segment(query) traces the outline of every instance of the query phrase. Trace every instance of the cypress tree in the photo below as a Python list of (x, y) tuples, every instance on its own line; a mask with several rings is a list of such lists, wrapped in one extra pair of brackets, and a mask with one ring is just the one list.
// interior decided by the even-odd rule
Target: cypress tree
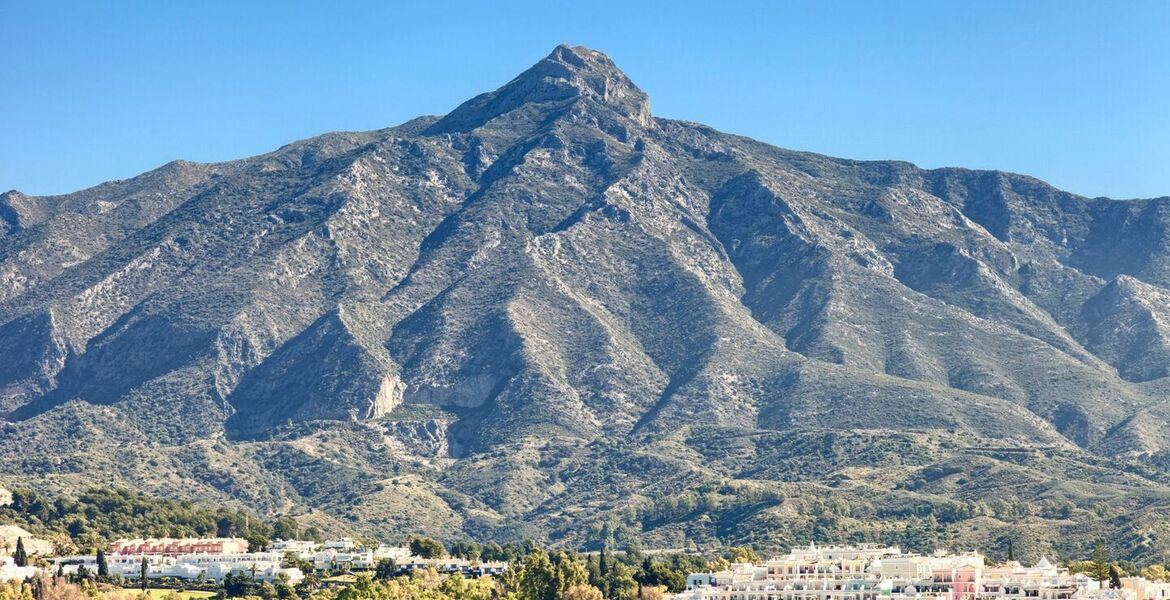
[(591, 585), (600, 589), (602, 584), (602, 577), (598, 562), (596, 555), (590, 554), (588, 557), (586, 565), (586, 570), (588, 574), (588, 583)]
[(15, 566), (20, 567), (25, 567), (28, 563), (28, 557), (24, 546), (22, 537), (18, 537), (15, 550), (13, 556)]
[(148, 562), (146, 556), (143, 556), (141, 560), (140, 571), (140, 586), (142, 591), (145, 592), (148, 590)]
[(1109, 571), (1110, 589), (1121, 589), (1122, 583), (1120, 579), (1120, 575), (1116, 566), (1111, 564), (1109, 567)]
[(1015, 561), (1014, 545), (1012, 540), (1008, 540), (1008, 561)]
[(607, 555), (606, 547), (604, 545), (600, 552), (599, 561), (600, 585), (597, 587), (602, 591), (603, 597), (610, 598), (611, 582), (611, 565)]
[(96, 555), (97, 571), (97, 575), (99, 579), (104, 581), (109, 576), (109, 572), (107, 560), (104, 551), (99, 548)]

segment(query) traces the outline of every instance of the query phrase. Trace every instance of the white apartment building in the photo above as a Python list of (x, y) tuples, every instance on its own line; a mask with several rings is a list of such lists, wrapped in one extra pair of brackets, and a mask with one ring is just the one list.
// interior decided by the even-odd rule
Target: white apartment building
[[(282, 567), (283, 553), (273, 552), (234, 554), (190, 554), (175, 556), (153, 555), (107, 555), (106, 560), (110, 575), (134, 579), (140, 578), (142, 559), (147, 559), (147, 579), (174, 578), (190, 580), (201, 579), (219, 581), (231, 573), (251, 573), (260, 581), (275, 581), (283, 574), (293, 585), (303, 579), (303, 574), (299, 569)], [(59, 558), (56, 562), (64, 574), (75, 574), (81, 565), (92, 573), (97, 573), (97, 561), (94, 555), (78, 555)]]
[(692, 574), (687, 578), (687, 591), (673, 596), (673, 600), (1032, 600), (1163, 600), (1120, 590), (1113, 591), (1114, 599), (1085, 576), (1068, 574), (1067, 570), (1058, 569), (1045, 559), (1030, 568), (1014, 563), (998, 567), (985, 567), (983, 556), (977, 553), (950, 554), (942, 551), (931, 555), (904, 554), (898, 547), (864, 546), (822, 546), (810, 545), (758, 564), (735, 564), (725, 571)]

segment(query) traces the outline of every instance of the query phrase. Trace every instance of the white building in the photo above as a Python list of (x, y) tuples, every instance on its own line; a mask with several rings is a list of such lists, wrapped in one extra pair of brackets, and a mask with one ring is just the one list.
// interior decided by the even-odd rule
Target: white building
[(500, 561), (469, 561), (461, 558), (449, 557), (428, 559), (417, 556), (411, 556), (404, 561), (396, 562), (396, 567), (404, 572), (408, 572), (421, 569), (433, 569), (440, 573), (450, 574), (459, 573), (471, 577), (477, 577), (487, 575), (499, 575), (508, 569), (508, 563)]
[[(675, 600), (1010, 600), (1020, 599), (1057, 600), (1088, 598), (1087, 578), (1061, 573), (1045, 560), (1030, 569), (1014, 565), (992, 569), (985, 569), (983, 556), (976, 553), (952, 554), (940, 552), (930, 555), (905, 554), (897, 547), (865, 546), (822, 546), (810, 545), (758, 564), (735, 564), (725, 571), (691, 574), (687, 579), (687, 591), (674, 596)], [(1116, 600), (1148, 600), (1120, 598)]]
[(20, 567), (16, 566), (14, 559), (8, 556), (0, 556), (0, 582), (4, 582), (12, 580), (23, 580), (36, 575), (38, 571), (36, 567), (30, 566)]
[(981, 597), (990, 600), (1005, 600), (1029, 598), (1036, 598), (1040, 600), (1065, 600), (1084, 596), (1098, 588), (1097, 583), (1083, 574), (1069, 574), (1067, 569), (1058, 568), (1044, 557), (1030, 568), (1013, 561), (984, 569)]
[(1123, 577), (1121, 580), (1123, 590), (1128, 590), (1133, 592), (1136, 600), (1170, 600), (1170, 583), (1151, 581), (1141, 577)]
[(341, 550), (327, 546), (323, 549), (312, 555), (311, 559), (316, 569), (323, 570), (332, 569), (334, 566), (360, 570), (367, 570), (375, 568), (380, 561), (389, 559), (399, 564), (411, 559), (409, 548), (381, 545), (373, 549), (359, 549)]
[[(299, 569), (282, 567), (283, 553), (273, 552), (234, 554), (188, 554), (176, 556), (150, 555), (110, 555), (106, 557), (109, 574), (137, 580), (140, 576), (142, 561), (147, 560), (147, 579), (174, 578), (189, 580), (206, 580), (219, 581), (231, 573), (251, 573), (260, 581), (276, 581), (283, 573), (293, 585), (303, 579), (303, 574)], [(82, 565), (93, 574), (97, 572), (97, 558), (91, 554), (58, 558), (56, 562), (64, 574), (75, 574)]]
[(293, 553), (299, 558), (305, 560), (311, 560), (312, 556), (321, 549), (322, 544), (310, 541), (298, 540), (278, 540), (271, 543), (268, 548), (269, 550), (279, 552), (283, 554), (289, 553)]

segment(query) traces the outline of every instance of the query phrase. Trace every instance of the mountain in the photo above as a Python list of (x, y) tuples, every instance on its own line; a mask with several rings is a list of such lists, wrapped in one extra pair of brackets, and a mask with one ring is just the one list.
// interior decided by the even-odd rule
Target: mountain
[(838, 159), (777, 148), (692, 123), (652, 117), (648, 97), (599, 51), (563, 46), (497, 90), (475, 97), (442, 118), (422, 117), (383, 131), (325, 134), (252, 158), (213, 165), (175, 161), (144, 175), (57, 197), (0, 196), (0, 483), (69, 492), (102, 480), (157, 493), (286, 513), (328, 528), (393, 537), (416, 531), (444, 538), (537, 538), (574, 546), (630, 543), (675, 547), (737, 542), (774, 546), (811, 538), (996, 547), (1013, 538), (1017, 552), (1076, 554), (1104, 536), (1122, 556), (1145, 557), (1170, 553), (1170, 301), (1170, 197), (1147, 200), (1084, 199), (1023, 175)]

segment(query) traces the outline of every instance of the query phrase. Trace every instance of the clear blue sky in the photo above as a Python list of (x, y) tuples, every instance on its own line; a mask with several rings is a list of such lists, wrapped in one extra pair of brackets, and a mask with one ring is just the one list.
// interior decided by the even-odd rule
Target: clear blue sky
[(423, 114), (444, 114), (464, 99), (499, 86), (564, 42), (605, 51), (650, 95), (655, 115), (694, 120), (781, 146), (852, 158), (909, 160), (926, 167), (996, 168), (1032, 174), (1074, 193), (1137, 198), (1170, 194), (1170, 0), (1094, 3), (1070, 1), (760, 2), (472, 2), (74, 2), (0, 0), (0, 188), (39, 194), (68, 192), (109, 179), (128, 177), (176, 158), (212, 161), (250, 156), (320, 132), (386, 127)]

